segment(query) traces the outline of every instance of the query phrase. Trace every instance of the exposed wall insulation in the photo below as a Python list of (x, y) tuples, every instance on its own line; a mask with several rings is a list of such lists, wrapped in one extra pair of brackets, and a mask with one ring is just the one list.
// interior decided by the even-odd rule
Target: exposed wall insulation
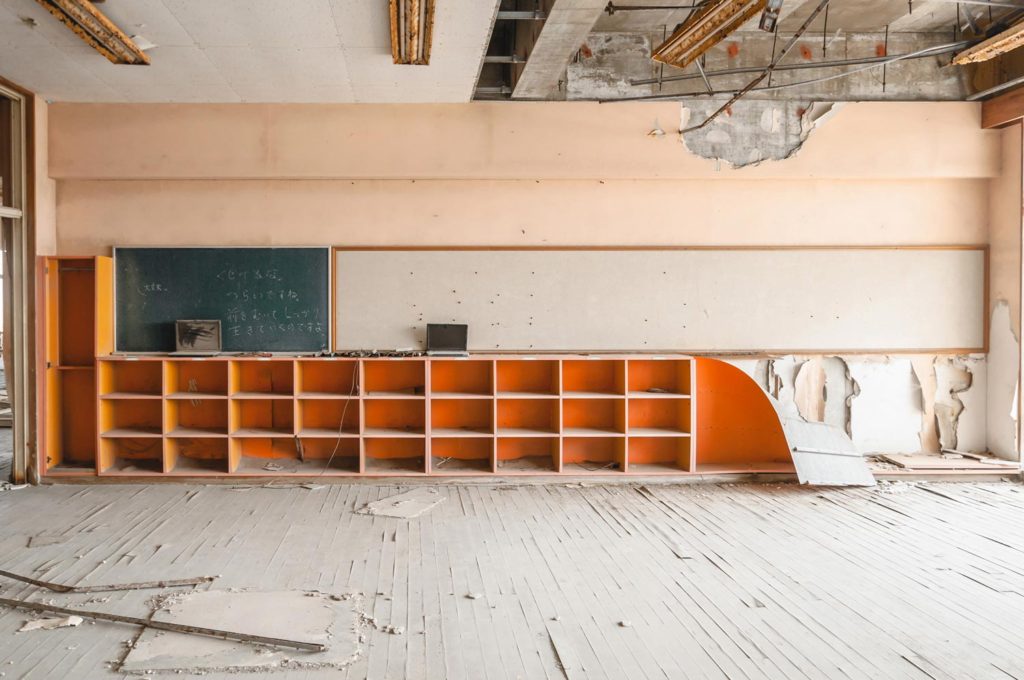
[(984, 250), (844, 249), (752, 250), (571, 250), (445, 251), (431, 250), (337, 251), (337, 348), (383, 349), (421, 346), (426, 323), (468, 323), (471, 350), (657, 350), (710, 351), (757, 350), (940, 350), (982, 347), (985, 286)]

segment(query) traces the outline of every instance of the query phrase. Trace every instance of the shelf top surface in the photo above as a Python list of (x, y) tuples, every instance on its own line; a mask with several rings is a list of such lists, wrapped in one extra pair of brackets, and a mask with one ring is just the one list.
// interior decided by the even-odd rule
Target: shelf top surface
[(101, 361), (175, 361), (182, 362), (205, 361), (244, 361), (248, 362), (269, 361), (354, 361), (358, 360), (378, 362), (397, 361), (407, 361), (462, 362), (476, 360), (501, 361), (507, 360), (524, 361), (581, 360), (690, 360), (693, 356), (684, 354), (635, 352), (635, 353), (513, 353), (471, 353), (465, 357), (430, 357), (421, 355), (417, 356), (383, 357), (376, 356), (358, 357), (341, 356), (327, 357), (304, 354), (272, 354), (268, 356), (249, 356), (237, 354), (224, 354), (202, 357), (192, 357), (165, 353), (115, 354), (97, 357)]

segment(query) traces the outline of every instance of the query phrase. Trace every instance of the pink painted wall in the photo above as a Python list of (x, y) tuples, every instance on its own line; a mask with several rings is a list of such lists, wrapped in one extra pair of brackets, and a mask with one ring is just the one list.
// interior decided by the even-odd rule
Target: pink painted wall
[[(1000, 171), (1000, 133), (979, 130), (977, 104), (854, 104), (841, 107), (810, 138), (794, 159), (737, 170), (719, 170), (715, 162), (691, 155), (676, 138), (680, 107), (673, 103), (646, 104), (536, 103), (417, 106), (216, 105), (52, 105), (50, 109), (50, 175), (58, 181), (58, 248), (61, 253), (105, 254), (112, 245), (177, 244), (474, 245), (614, 244), (737, 245), (794, 244), (975, 244), (988, 242), (989, 183)], [(647, 135), (656, 123), (669, 133), (660, 138)]]

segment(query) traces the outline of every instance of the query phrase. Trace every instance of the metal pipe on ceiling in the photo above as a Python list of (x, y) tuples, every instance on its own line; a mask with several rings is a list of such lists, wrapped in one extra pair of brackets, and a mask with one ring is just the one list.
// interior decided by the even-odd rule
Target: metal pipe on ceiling
[[(808, 62), (792, 64), (781, 64), (775, 67), (775, 71), (783, 71), (816, 69), (847, 66), (856, 66), (874, 63), (880, 63), (893, 57), (881, 56), (816, 62)], [(931, 56), (935, 56), (958, 50), (971, 44), (976, 41), (965, 40), (947, 45), (938, 45), (935, 52), (922, 54), (916, 53), (910, 53), (902, 55), (892, 55), (914, 59), (925, 58)], [(660, 78), (654, 78), (631, 80), (629, 84), (636, 86), (670, 82), (702, 79), (702, 74), (685, 74)], [(718, 77), (760, 72), (765, 68), (761, 66), (753, 66), (714, 70), (705, 70), (704, 75), (708, 77)]]

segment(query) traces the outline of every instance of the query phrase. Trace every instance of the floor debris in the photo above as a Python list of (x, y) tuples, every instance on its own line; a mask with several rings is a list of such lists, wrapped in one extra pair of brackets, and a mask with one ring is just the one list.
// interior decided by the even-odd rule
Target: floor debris
[(418, 517), (428, 512), (445, 501), (447, 497), (442, 495), (435, 488), (420, 488), (369, 503), (356, 512), (363, 514), (408, 519)]
[[(263, 636), (180, 623), (175, 623), (120, 615), (108, 612), (69, 609), (51, 604), (4, 598), (0, 598), (0, 606), (39, 612), (62, 614), (69, 616), (121, 623), (164, 631), (216, 638), (223, 640), (231, 640), (280, 647), (287, 647), (305, 651), (322, 652), (327, 648), (324, 644), (299, 641), (289, 639)], [(208, 619), (212, 612), (203, 612)]]
[[(130, 651), (121, 667), (122, 671), (133, 673), (172, 672), (181, 671), (193, 674), (216, 671), (252, 671), (271, 668), (342, 667), (354, 661), (360, 654), (358, 620), (353, 601), (337, 599), (319, 592), (287, 591), (202, 591), (179, 598), (155, 614), (161, 622), (172, 623), (203, 620), (215, 626), (247, 631), (244, 635), (249, 641), (199, 638), (174, 632), (145, 631)], [(318, 648), (297, 652), (249, 643), (283, 636), (300, 637), (313, 643)]]
[(192, 587), (214, 581), (216, 577), (197, 577), (185, 579), (167, 580), (107, 585), (83, 586), (68, 586), (35, 579), (0, 569), (0, 576), (45, 588), (54, 592), (65, 593), (86, 593), (170, 588), (177, 587)]
[(26, 621), (17, 632), (25, 632), (37, 630), (50, 630), (67, 627), (78, 627), (84, 620), (82, 617), (73, 615), (62, 617), (50, 617)]

